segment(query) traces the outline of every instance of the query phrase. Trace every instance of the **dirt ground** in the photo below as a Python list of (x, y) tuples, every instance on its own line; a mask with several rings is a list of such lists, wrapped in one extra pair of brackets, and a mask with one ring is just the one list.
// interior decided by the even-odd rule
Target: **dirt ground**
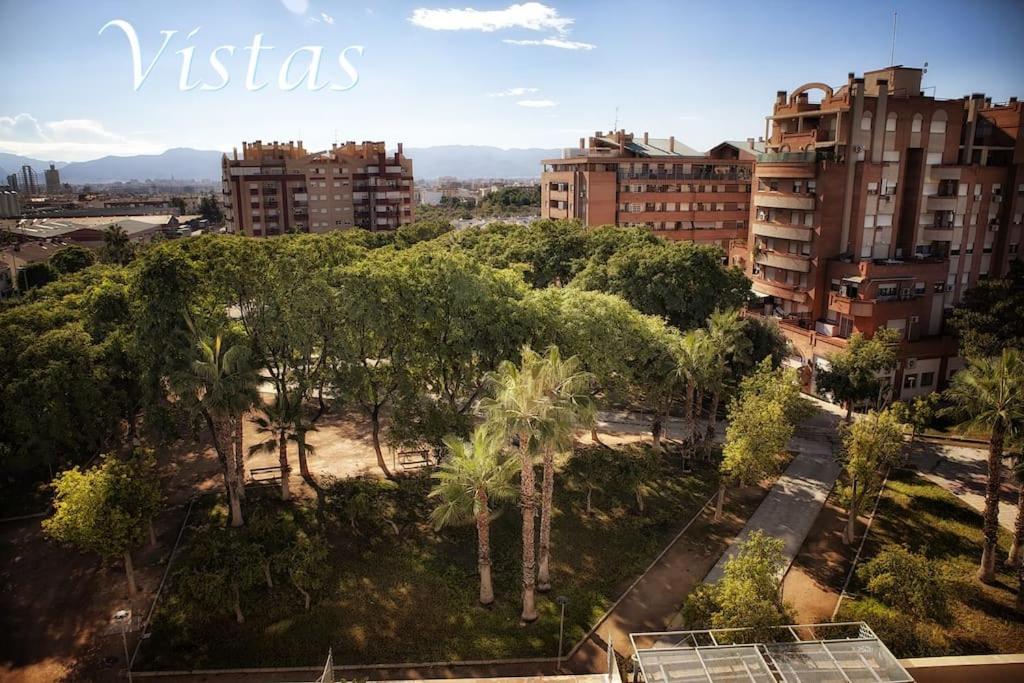
[[(158, 453), (166, 507), (154, 524), (158, 539), (157, 547), (138, 549), (133, 556), (139, 590), (133, 599), (128, 595), (123, 568), (119, 562), (103, 564), (94, 556), (77, 553), (57, 546), (43, 537), (40, 518), (0, 524), (0, 628), (5, 635), (0, 640), (0, 680), (13, 683), (48, 683), (58, 680), (114, 681), (124, 665), (123, 647), (118, 632), (110, 633), (110, 616), (116, 611), (130, 606), (139, 621), (149, 610), (183, 520), (189, 499), (196, 494), (221, 490), (224, 485), (215, 452), (205, 444), (198, 448), (194, 440), (186, 439)], [(325, 414), (307, 440), (314, 447), (308, 458), (311, 471), (318, 476), (329, 474), (340, 477), (380, 473), (371, 441), (368, 421), (356, 414)], [(612, 446), (650, 438), (637, 428), (633, 433), (601, 434), (601, 440)], [(312, 497), (313, 493), (300, 477), (293, 445), (290, 451), (293, 472), (290, 484), (296, 494)], [(277, 453), (258, 453), (246, 458), (246, 469), (278, 465)], [(246, 450), (263, 439), (249, 419), (243, 431)], [(385, 447), (386, 464), (395, 469), (395, 453)], [(90, 673), (84, 678), (75, 671), (75, 666), (88, 666)], [(579, 434), (580, 443), (590, 443), (589, 433)], [(625, 427), (609, 426), (617, 432)]]

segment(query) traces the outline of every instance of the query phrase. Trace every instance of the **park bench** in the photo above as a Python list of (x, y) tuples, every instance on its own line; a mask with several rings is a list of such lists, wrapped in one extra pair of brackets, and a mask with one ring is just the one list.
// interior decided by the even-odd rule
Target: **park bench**
[(250, 479), (252, 484), (257, 486), (266, 485), (273, 485), (280, 484), (281, 480), (281, 466), (268, 466), (270, 467), (250, 468)]
[(420, 450), (416, 450), (400, 451), (397, 455), (399, 465), (405, 470), (424, 469), (432, 466), (432, 462), (430, 456), (430, 452), (427, 448)]

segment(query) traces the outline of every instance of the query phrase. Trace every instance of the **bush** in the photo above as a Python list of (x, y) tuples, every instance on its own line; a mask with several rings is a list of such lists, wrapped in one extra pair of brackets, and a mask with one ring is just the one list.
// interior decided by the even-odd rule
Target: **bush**
[(948, 623), (950, 616), (949, 602), (953, 591), (950, 582), (937, 562), (915, 553), (902, 546), (888, 545), (873, 558), (858, 569), (858, 576), (865, 585), (865, 590), (883, 603), (915, 617), (932, 619), (941, 623)]
[(394, 519), (398, 510), (395, 499), (398, 486), (394, 481), (364, 475), (359, 477), (342, 479), (332, 476), (323, 477), (323, 504), (326, 512), (337, 521), (347, 523), (355, 534), (360, 535), (380, 530), (385, 527), (391, 528), (395, 534), (399, 534), (399, 528)]
[(837, 621), (864, 621), (897, 657), (937, 656), (949, 653), (950, 644), (938, 626), (927, 622), (922, 622), (905, 612), (888, 606), (872, 598), (863, 598), (844, 602)]

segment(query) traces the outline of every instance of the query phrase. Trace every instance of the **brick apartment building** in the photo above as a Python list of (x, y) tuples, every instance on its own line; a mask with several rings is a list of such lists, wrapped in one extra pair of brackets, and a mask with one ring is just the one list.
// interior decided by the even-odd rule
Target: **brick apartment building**
[(611, 225), (626, 227), (645, 227), (668, 239), (717, 244), (728, 252), (730, 240), (746, 240), (753, 164), (763, 144), (752, 140), (724, 142), (706, 153), (699, 152), (670, 137), (653, 139), (645, 132), (641, 138), (621, 130), (579, 139), (579, 147), (563, 150), (563, 158), (543, 161), (542, 186), (542, 217), (554, 219), (578, 219), (588, 226)]
[[(1019, 254), (1024, 208), (1024, 108), (1016, 98), (999, 105), (979, 93), (951, 101), (926, 96), (921, 88), (922, 70), (898, 66), (865, 73), (835, 89), (822, 83), (808, 83), (790, 92), (779, 91), (766, 127), (767, 150), (756, 161), (750, 210), (750, 235), (746, 246), (733, 245), (732, 262), (746, 268), (760, 303), (751, 309), (777, 317), (805, 363), (819, 367), (856, 331), (869, 335), (883, 326), (901, 331), (904, 340), (894, 384), (903, 399), (939, 388), (962, 363), (945, 323), (946, 314), (979, 279), (999, 276)], [(818, 92), (821, 101), (811, 102), (811, 91)]]
[(293, 232), (324, 232), (337, 229), (356, 228), (371, 230), (393, 230), (413, 220), (412, 196), (413, 186), (412, 160), (404, 156), (400, 142), (394, 155), (387, 155), (384, 142), (346, 143), (321, 152), (307, 153), (300, 142), (270, 143), (243, 143), (241, 159), (236, 149), (230, 159), (226, 154), (222, 160), (222, 183), (227, 224), (232, 231), (249, 236), (270, 236)]

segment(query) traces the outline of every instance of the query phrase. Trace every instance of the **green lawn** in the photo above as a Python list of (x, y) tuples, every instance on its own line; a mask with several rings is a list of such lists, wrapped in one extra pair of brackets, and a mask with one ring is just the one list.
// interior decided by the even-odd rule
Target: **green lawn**
[[(556, 515), (553, 526), (553, 591), (537, 601), (541, 619), (527, 627), (519, 624), (520, 521), (517, 507), (511, 506), (492, 525), (492, 545), (497, 603), (489, 609), (478, 606), (474, 528), (462, 527), (436, 532), (425, 522), (431, 505), (424, 496), (430, 482), (416, 477), (401, 482), (400, 535), (388, 528), (363, 535), (355, 534), (346, 522), (319, 524), (311, 509), (294, 510), (306, 529), (318, 528), (330, 538), (331, 574), (328, 588), (305, 613), (298, 593), (281, 580), (273, 590), (262, 588), (245, 597), (246, 624), (236, 624), (228, 609), (201, 621), (171, 584), (157, 614), (154, 632), (142, 647), (139, 670), (316, 664), (332, 646), (337, 663), (388, 663), (555, 656), (558, 642), (558, 595), (567, 595), (565, 650), (575, 643), (705, 501), (716, 486), (716, 473), (708, 468), (684, 475), (677, 456), (659, 458), (657, 485), (645, 503), (646, 515), (638, 515), (631, 492), (594, 496), (597, 512), (589, 518), (583, 512), (585, 495), (559, 477), (556, 487)], [(212, 500), (197, 509), (191, 536), (218, 532), (224, 516), (223, 504)], [(176, 567), (186, 564), (188, 547)]]
[[(844, 601), (838, 620), (866, 620), (899, 657), (1024, 652), (1024, 616), (1014, 610), (1017, 582), (1013, 572), (1003, 567), (1010, 540), (1008, 532), (1001, 532), (998, 583), (988, 587), (975, 579), (982, 546), (981, 515), (938, 486), (910, 472), (899, 472), (890, 479), (882, 498), (861, 562), (869, 560), (887, 543), (902, 544), (937, 561), (954, 583), (951, 619), (945, 625), (932, 622), (899, 623), (899, 610), (888, 608), (865, 596)], [(849, 588), (854, 593), (862, 589), (856, 577)]]

